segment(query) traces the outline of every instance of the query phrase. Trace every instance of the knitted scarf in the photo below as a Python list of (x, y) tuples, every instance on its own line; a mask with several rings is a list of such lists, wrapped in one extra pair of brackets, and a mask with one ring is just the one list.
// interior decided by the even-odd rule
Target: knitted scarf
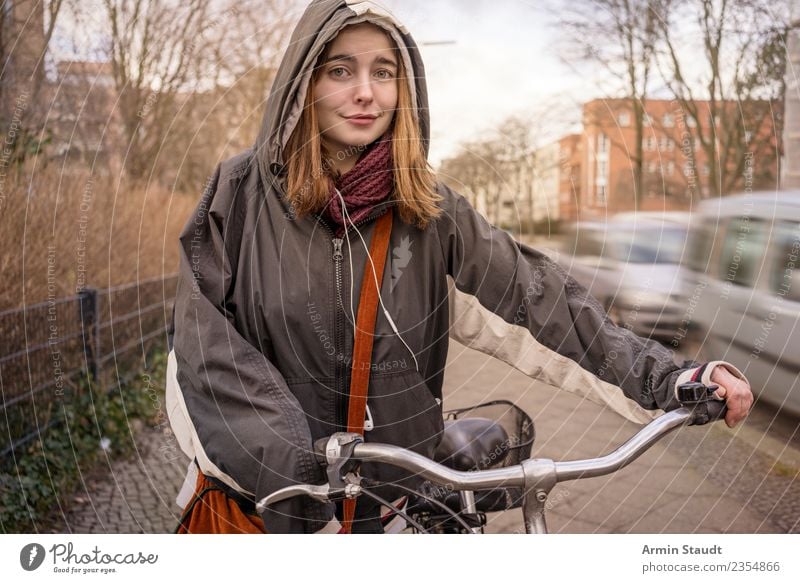
[[(341, 238), (346, 231), (345, 222), (349, 226), (367, 216), (375, 205), (388, 197), (393, 187), (392, 133), (390, 131), (377, 141), (362, 155), (353, 168), (330, 182), (331, 203), (326, 207), (326, 214), (337, 227), (336, 236)], [(338, 188), (345, 202), (349, 220), (345, 221), (340, 199), (334, 188)]]

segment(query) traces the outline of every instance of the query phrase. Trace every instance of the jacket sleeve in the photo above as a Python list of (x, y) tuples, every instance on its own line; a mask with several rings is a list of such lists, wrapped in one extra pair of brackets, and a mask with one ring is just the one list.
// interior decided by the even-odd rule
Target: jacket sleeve
[(527, 375), (610, 407), (632, 421), (644, 423), (658, 415), (657, 409), (670, 410), (680, 406), (675, 396), (675, 385), (682, 373), (681, 381), (692, 377), (700, 365), (691, 361), (675, 362), (672, 351), (654, 341), (642, 338), (611, 322), (598, 302), (561, 267), (544, 254), (512, 238), (508, 233), (489, 224), (464, 197), (444, 186), (440, 186), (446, 212), (438, 221), (438, 231), (450, 282), (450, 336), (464, 345), (499, 358)]
[[(208, 184), (199, 205), (180, 235), (180, 272), (175, 306), (173, 348), (177, 363), (178, 398), (190, 426), (194, 452), (203, 471), (232, 487), (258, 499), (280, 488), (300, 482), (318, 483), (324, 481), (323, 472), (314, 459), (310, 432), (304, 413), (278, 370), (255, 345), (242, 336), (236, 326), (236, 311), (228, 300), (235, 282), (244, 211), (244, 194), (237, 195), (237, 174), (218, 169)], [(332, 517), (332, 504), (325, 505), (304, 496), (290, 499), (273, 506), (262, 515), (267, 532), (314, 532)]]

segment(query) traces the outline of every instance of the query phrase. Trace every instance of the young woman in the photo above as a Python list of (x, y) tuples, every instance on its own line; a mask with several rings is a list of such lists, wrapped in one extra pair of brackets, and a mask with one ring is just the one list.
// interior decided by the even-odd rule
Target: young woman
[[(372, 349), (367, 403), (371, 424), (364, 439), (394, 444), (431, 456), (442, 435), (442, 389), (449, 338), (493, 355), (530, 376), (594, 399), (639, 422), (677, 406), (675, 384), (694, 378), (720, 384), (719, 394), (728, 399), (728, 425), (741, 421), (753, 401), (747, 381), (735, 367), (721, 362), (675, 364), (668, 350), (612, 324), (595, 300), (549, 258), (490, 225), (462, 196), (437, 182), (426, 160), (429, 125), (424, 69), (416, 44), (403, 26), (370, 2), (324, 0), (312, 2), (296, 27), (269, 97), (256, 147), (220, 164), (181, 237), (182, 256), (168, 384), (169, 415), (181, 447), (193, 461), (180, 503), (187, 506), (182, 531), (309, 532), (335, 530), (341, 509), (302, 496), (276, 505), (257, 517), (252, 501), (293, 483), (325, 483), (325, 475), (313, 457), (312, 442), (346, 428), (359, 293), (364, 277), (375, 277), (366, 256), (380, 216), (393, 214)], [(377, 507), (360, 497), (353, 531), (381, 532)], [(414, 478), (392, 468), (365, 466), (364, 473), (375, 479), (414, 485)], [(245, 520), (230, 518), (229, 510), (244, 511)]]

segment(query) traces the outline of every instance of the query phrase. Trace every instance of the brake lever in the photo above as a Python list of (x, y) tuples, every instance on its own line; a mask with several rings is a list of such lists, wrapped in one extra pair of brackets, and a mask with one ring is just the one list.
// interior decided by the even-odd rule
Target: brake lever
[(281, 501), (300, 495), (306, 495), (316, 500), (323, 502), (327, 502), (334, 501), (346, 498), (353, 498), (361, 494), (361, 485), (354, 483), (346, 483), (344, 487), (335, 489), (331, 488), (329, 484), (318, 485), (304, 484), (299, 484), (286, 487), (276, 491), (262, 498), (256, 505), (256, 509), (259, 514), (263, 513), (266, 509), (266, 507)]
[(289, 498), (301, 495), (306, 495), (323, 502), (335, 501), (346, 498), (354, 498), (361, 494), (360, 478), (358, 471), (359, 462), (352, 457), (356, 445), (363, 443), (363, 437), (355, 433), (337, 432), (329, 437), (317, 441), (314, 445), (314, 452), (319, 462), (326, 466), (328, 483), (323, 485), (297, 484), (280, 489), (266, 496), (256, 503), (256, 510), (260, 515), (268, 506)]
[(359, 433), (337, 432), (328, 437), (316, 441), (314, 445), (315, 454), (318, 462), (326, 467), (328, 482), (334, 488), (345, 488), (347, 483), (356, 483), (360, 480), (358, 473), (360, 462), (353, 457), (355, 447), (364, 442), (363, 438)]
[(266, 496), (256, 503), (256, 509), (259, 514), (263, 513), (268, 506), (289, 498), (300, 495), (307, 495), (317, 500), (325, 502), (329, 500), (330, 486), (327, 484), (321, 485), (299, 484), (286, 487), (278, 490)]

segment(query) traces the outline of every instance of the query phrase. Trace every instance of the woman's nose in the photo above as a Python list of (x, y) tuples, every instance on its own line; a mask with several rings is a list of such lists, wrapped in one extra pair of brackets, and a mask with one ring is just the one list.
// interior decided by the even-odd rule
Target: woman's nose
[(373, 89), (370, 79), (361, 80), (355, 88), (354, 98), (357, 103), (368, 103), (372, 102), (374, 98)]

